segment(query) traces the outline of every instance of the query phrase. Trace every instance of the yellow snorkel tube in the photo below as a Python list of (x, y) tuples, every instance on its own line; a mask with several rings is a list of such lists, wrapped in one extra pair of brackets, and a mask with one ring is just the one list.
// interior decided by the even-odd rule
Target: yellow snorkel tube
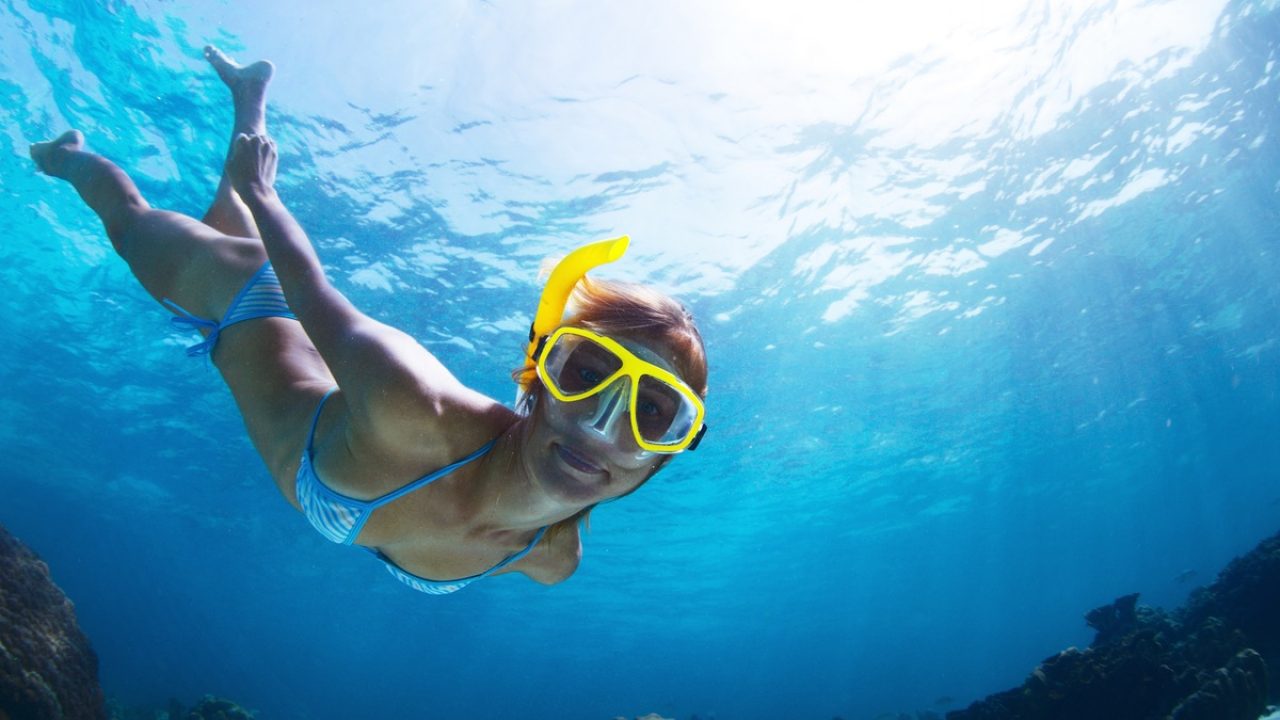
[[(531, 362), (541, 340), (560, 326), (570, 296), (577, 283), (593, 268), (618, 260), (625, 252), (629, 244), (629, 236), (624, 236), (597, 242), (578, 248), (562, 259), (553, 269), (540, 298), (538, 309), (531, 327), (526, 355), (527, 361)], [(521, 382), (521, 391), (527, 390), (529, 382)]]

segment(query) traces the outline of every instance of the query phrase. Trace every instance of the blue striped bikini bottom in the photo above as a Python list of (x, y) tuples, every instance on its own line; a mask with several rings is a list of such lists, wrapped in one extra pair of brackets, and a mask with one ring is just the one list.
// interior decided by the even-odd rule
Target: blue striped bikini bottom
[(187, 355), (194, 357), (211, 353), (221, 332), (231, 325), (248, 320), (269, 317), (280, 317), (297, 320), (288, 305), (276, 274), (268, 261), (257, 271), (232, 300), (221, 322), (195, 316), (167, 297), (161, 302), (179, 315), (170, 319), (175, 326), (209, 330), (208, 334), (202, 342), (189, 346), (186, 350)]

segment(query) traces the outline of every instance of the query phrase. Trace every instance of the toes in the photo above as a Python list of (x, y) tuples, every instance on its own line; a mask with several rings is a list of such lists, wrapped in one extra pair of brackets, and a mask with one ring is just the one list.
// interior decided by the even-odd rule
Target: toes
[(243, 66), (237, 63), (216, 47), (210, 45), (205, 47), (204, 52), (205, 57), (217, 72), (220, 78), (236, 92), (243, 87), (248, 88), (248, 92), (252, 93), (265, 86), (273, 76), (275, 66), (270, 62), (265, 60), (259, 61)]
[(56, 138), (46, 141), (32, 144), (30, 147), (32, 153), (44, 152), (56, 147), (68, 147), (72, 149), (77, 149), (83, 146), (84, 140), (84, 135), (79, 131), (74, 129), (65, 132)]
[(54, 175), (58, 159), (57, 150), (62, 149), (72, 151), (80, 149), (83, 145), (84, 139), (82, 134), (77, 130), (69, 130), (53, 140), (31, 144), (29, 148), (29, 154), (39, 170), (46, 174)]
[(214, 46), (210, 45), (205, 47), (204, 52), (205, 58), (218, 70), (219, 74), (232, 73), (240, 67), (224, 53)]

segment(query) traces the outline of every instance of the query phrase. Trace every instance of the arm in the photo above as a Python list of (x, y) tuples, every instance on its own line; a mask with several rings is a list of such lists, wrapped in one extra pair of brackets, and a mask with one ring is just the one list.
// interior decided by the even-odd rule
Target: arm
[(536, 553), (531, 554), (509, 568), (521, 572), (536, 582), (546, 585), (553, 585), (567, 580), (577, 569), (581, 561), (582, 549), (578, 524), (575, 520), (562, 521), (563, 526), (558, 525), (548, 529), (548, 536)]
[(409, 335), (366, 316), (327, 280), (318, 256), (302, 228), (287, 210), (273, 188), (277, 159), (274, 143), (265, 136), (238, 136), (226, 169), (231, 182), (251, 212), (290, 307), (343, 390), (356, 419), (375, 425), (378, 436), (412, 429), (419, 433), (423, 428), (404, 422), (426, 414), (437, 418), (451, 410), (469, 408), (480, 413), (494, 402), (464, 387), (439, 361)]

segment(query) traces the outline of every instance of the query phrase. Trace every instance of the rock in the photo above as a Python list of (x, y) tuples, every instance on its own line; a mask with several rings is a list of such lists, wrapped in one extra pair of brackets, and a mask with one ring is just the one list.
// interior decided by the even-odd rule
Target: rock
[(256, 713), (246, 709), (229, 700), (210, 695), (206, 695), (193, 707), (188, 710), (176, 699), (170, 698), (164, 710), (153, 707), (126, 707), (112, 699), (108, 699), (111, 720), (254, 720)]
[(947, 713), (947, 720), (1065, 720), (1077, 718), (1124, 718), (1166, 720), (1254, 720), (1266, 711), (1268, 696), (1268, 665), (1280, 667), (1280, 559), (1280, 538), (1278, 534), (1228, 565), (1213, 585), (1195, 592), (1185, 607), (1172, 613), (1137, 605), (1138, 594), (1127, 595), (1087, 613), (1086, 622), (1098, 632), (1092, 645), (1084, 650), (1071, 648), (1043, 661), (1019, 688), (992, 695), (966, 709)]
[(213, 696), (205, 696), (200, 702), (185, 715), (184, 720), (254, 720), (254, 714), (231, 701)]
[(47, 565), (0, 525), (0, 720), (106, 720), (104, 697), (98, 679), (98, 660), (76, 621), (73, 605), (51, 579)]
[(1205, 678), (1200, 688), (1175, 707), (1171, 714), (1171, 720), (1219, 720), (1225, 718), (1239, 718), (1251, 720), (1260, 716), (1266, 707), (1267, 691), (1267, 667), (1260, 655), (1249, 648), (1237, 654), (1228, 664)]
[(1271, 668), (1280, 668), (1280, 590), (1280, 533), (1264, 541), (1252, 551), (1232, 561), (1220, 574), (1212, 585), (1195, 591), (1180, 613), (1182, 623), (1196, 625), (1211, 617), (1216, 617), (1229, 627), (1240, 630), (1249, 640), (1249, 645), (1258, 652)]
[(1134, 593), (1119, 598), (1111, 604), (1099, 607), (1086, 614), (1086, 624), (1096, 630), (1095, 645), (1110, 641), (1125, 634), (1134, 628), (1137, 623), (1136, 604), (1139, 594)]

